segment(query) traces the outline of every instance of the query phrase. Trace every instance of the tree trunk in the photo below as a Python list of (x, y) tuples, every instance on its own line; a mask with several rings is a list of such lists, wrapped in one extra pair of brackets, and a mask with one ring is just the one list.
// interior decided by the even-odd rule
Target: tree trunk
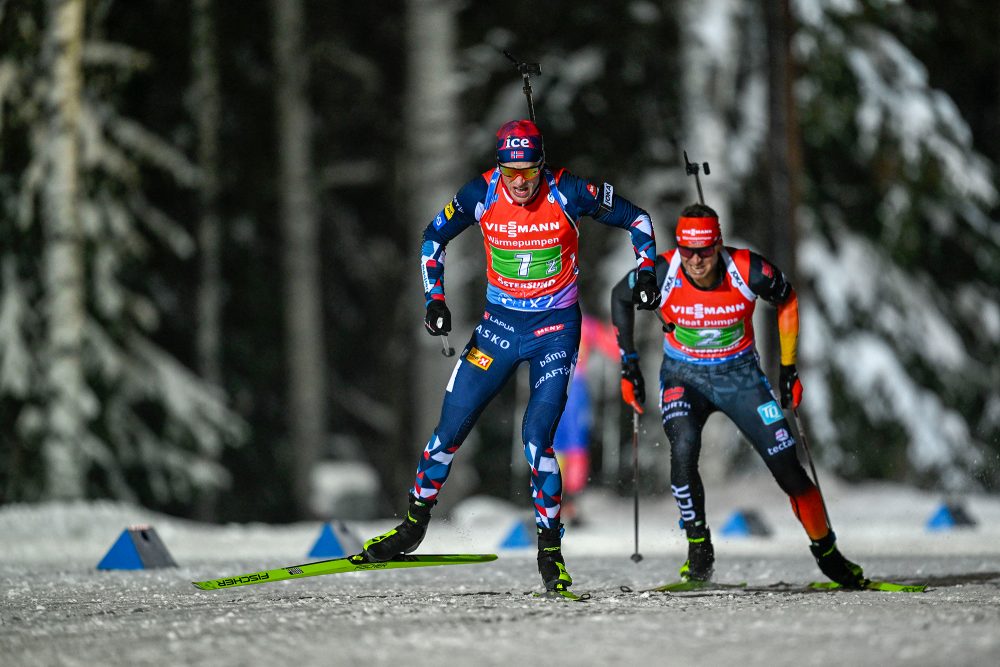
[[(392, 508), (398, 509), (406, 488), (412, 484), (418, 454), (430, 436), (438, 418), (445, 385), (456, 360), (441, 356), (441, 338), (427, 336), (422, 325), (424, 310), (419, 265), (421, 237), (424, 228), (452, 197), (461, 184), (460, 168), (462, 163), (456, 76), (454, 72), (456, 33), (454, 4), (446, 0), (408, 0), (406, 7), (407, 82), (404, 118), (406, 149), (401, 165), (399, 190), (405, 199), (404, 218), (407, 222), (409, 250), (405, 256), (403, 307), (400, 311), (400, 329), (412, 332), (412, 344), (407, 348), (406, 363), (398, 365), (400, 375), (393, 402), (401, 416), (398, 441), (392, 444), (392, 453), (376, 464)], [(464, 324), (471, 307), (467, 298), (469, 249), (475, 250), (470, 234), (464, 234), (448, 246), (445, 278), (447, 301), (453, 313), (453, 332), (449, 337), (452, 345), (460, 349), (469, 330)]]
[[(204, 380), (215, 386), (222, 386), (222, 365), (220, 348), (222, 311), (221, 244), (221, 222), (219, 218), (219, 140), (220, 112), (219, 69), (217, 57), (217, 40), (214, 19), (214, 0), (192, 0), (192, 39), (193, 105), (198, 143), (198, 163), (201, 173), (199, 193), (200, 217), (198, 228), (200, 277), (197, 288), (196, 345), (199, 373)], [(214, 520), (216, 495), (215, 491), (206, 491), (198, 501), (196, 512), (201, 520)]]
[(220, 264), (221, 242), (221, 224), (218, 211), (219, 187), (219, 141), (220, 113), (219, 69), (217, 58), (217, 40), (213, 14), (215, 0), (193, 0), (192, 32), (193, 104), (198, 142), (198, 163), (201, 173), (199, 192), (200, 216), (198, 227), (200, 270), (197, 301), (197, 350), (199, 370), (203, 378), (215, 385), (221, 385), (222, 379), (220, 350), (221, 330), (221, 296), (222, 290)]
[[(767, 166), (768, 192), (767, 203), (770, 216), (770, 233), (760, 237), (763, 253), (779, 267), (798, 289), (795, 266), (797, 233), (795, 219), (798, 202), (797, 175), (801, 169), (801, 157), (793, 93), (794, 73), (791, 51), (792, 22), (788, 0), (765, 0), (764, 9), (768, 54), (768, 107)], [(776, 378), (780, 359), (777, 326), (773, 325), (767, 327), (759, 348), (770, 376)]]
[(46, 60), (51, 82), (46, 103), (47, 133), (43, 147), (47, 178), (42, 197), (45, 237), (44, 278), (47, 325), (46, 379), (48, 386), (48, 429), (43, 446), (43, 455), (46, 468), (44, 495), (49, 498), (76, 499), (84, 497), (86, 473), (82, 444), (85, 440), (87, 406), (91, 397), (85, 383), (82, 359), (82, 347), (86, 317), (85, 299), (84, 241), (79, 215), (79, 156), (78, 133), (81, 105), (84, 0), (49, 0), (46, 42)]
[(275, 81), (280, 195), (280, 215), (284, 246), (283, 250), (285, 337), (288, 362), (288, 411), (291, 446), (288, 452), (295, 504), (301, 516), (311, 516), (312, 473), (321, 453), (326, 429), (325, 355), (323, 333), (319, 265), (319, 227), (317, 197), (312, 179), (310, 108), (307, 95), (309, 63), (303, 40), (304, 3), (300, 0), (274, 0), (272, 4), (274, 15), (273, 45), (276, 63)]

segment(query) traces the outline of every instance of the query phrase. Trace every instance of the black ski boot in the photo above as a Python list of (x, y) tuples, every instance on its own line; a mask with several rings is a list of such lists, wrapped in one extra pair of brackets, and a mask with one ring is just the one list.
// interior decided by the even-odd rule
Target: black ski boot
[(538, 542), (538, 552), (537, 559), (538, 569), (546, 589), (550, 591), (564, 590), (570, 586), (573, 582), (572, 578), (566, 569), (564, 560), (561, 550), (561, 527), (554, 528), (537, 528)]
[(436, 500), (430, 501), (418, 500), (411, 493), (407, 516), (401, 524), (387, 532), (367, 540), (364, 544), (364, 553), (369, 561), (377, 562), (390, 560), (398, 555), (412, 552), (419, 546), (425, 536), (428, 524), (431, 517), (430, 510), (436, 504)]
[(693, 527), (687, 531), (688, 551), (688, 560), (680, 567), (680, 578), (685, 581), (709, 581), (714, 571), (714, 551), (712, 543), (710, 530), (705, 526)]
[(869, 580), (864, 576), (862, 567), (846, 559), (840, 552), (836, 545), (836, 536), (831, 530), (827, 536), (810, 544), (810, 549), (821, 571), (831, 580), (846, 588), (857, 589), (864, 589)]

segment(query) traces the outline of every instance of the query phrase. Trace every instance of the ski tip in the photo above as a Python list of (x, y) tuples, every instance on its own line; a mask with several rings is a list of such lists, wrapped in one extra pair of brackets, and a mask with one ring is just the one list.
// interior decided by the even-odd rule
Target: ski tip
[(901, 584), (887, 581), (869, 580), (862, 589), (846, 588), (835, 582), (828, 581), (818, 582), (811, 582), (807, 587), (814, 590), (872, 590), (886, 592), (895, 592), (918, 593), (925, 592), (928, 586), (924, 584)]
[(900, 584), (891, 582), (879, 581), (870, 581), (867, 588), (871, 590), (877, 590), (887, 592), (921, 593), (926, 591), (928, 585), (920, 584)]
[(677, 581), (679, 582), (671, 582), (651, 589), (651, 591), (658, 592), (671, 592), (696, 590), (702, 586), (698, 585), (705, 582)]
[(581, 602), (588, 601), (591, 597), (590, 593), (577, 594), (566, 588), (558, 588), (556, 589), (533, 593), (533, 597), (543, 599), (564, 599), (572, 601)]
[(193, 585), (200, 590), (214, 590), (217, 588), (214, 581), (201, 581), (199, 582), (192, 582)]
[(479, 561), (483, 562), (487, 562), (494, 561), (498, 559), (498, 554), (473, 554), (472, 557), (477, 557)]
[(840, 584), (830, 581), (815, 581), (809, 583), (807, 587), (810, 589), (819, 590), (833, 590), (843, 588)]

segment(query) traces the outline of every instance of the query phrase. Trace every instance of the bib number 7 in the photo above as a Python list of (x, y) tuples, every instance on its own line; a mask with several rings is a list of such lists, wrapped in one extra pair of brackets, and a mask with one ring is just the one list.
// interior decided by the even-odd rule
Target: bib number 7
[(562, 269), (561, 246), (557, 245), (546, 248), (535, 249), (528, 251), (521, 250), (515, 251), (490, 246), (491, 265), (494, 271), (499, 275), (512, 280), (542, 280), (559, 274)]
[(528, 276), (529, 269), (532, 258), (532, 253), (518, 253), (514, 255), (515, 259), (519, 261), (518, 274), (519, 276), (524, 277)]

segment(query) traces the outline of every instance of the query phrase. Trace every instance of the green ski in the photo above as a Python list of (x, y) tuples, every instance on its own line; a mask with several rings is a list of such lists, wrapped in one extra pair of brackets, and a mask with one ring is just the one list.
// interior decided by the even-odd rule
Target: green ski
[(649, 590), (653, 592), (682, 592), (744, 589), (748, 586), (746, 582), (734, 583), (722, 583), (709, 581), (689, 580), (669, 583)]
[[(927, 585), (915, 585), (901, 584), (884, 581), (873, 581), (869, 580), (864, 589), (888, 592), (905, 592), (914, 593), (925, 592)], [(824, 582), (811, 582), (808, 587), (815, 590), (829, 590), (844, 589), (841, 585), (834, 582), (822, 581)]]
[(276, 581), (337, 573), (446, 565), (472, 564), (488, 562), (498, 559), (496, 554), (468, 554), (402, 555), (388, 561), (380, 562), (369, 562), (362, 553), (347, 557), (327, 560), (196, 582), (191, 582), (198, 588), (204, 590), (219, 590), (238, 586), (268, 583)]
[[(785, 584), (748, 586), (747, 582), (733, 583), (722, 583), (707, 581), (692, 581), (673, 582), (651, 589), (650, 592), (677, 592), (710, 591), (741, 590), (749, 592), (775, 592), (794, 593), (815, 592), (831, 590), (851, 590), (831, 581), (812, 582), (804, 586), (791, 585)], [(923, 592), (927, 589), (927, 585), (918, 585), (902, 584), (884, 581), (869, 581), (864, 589), (888, 592), (901, 592), (916, 593)]]

